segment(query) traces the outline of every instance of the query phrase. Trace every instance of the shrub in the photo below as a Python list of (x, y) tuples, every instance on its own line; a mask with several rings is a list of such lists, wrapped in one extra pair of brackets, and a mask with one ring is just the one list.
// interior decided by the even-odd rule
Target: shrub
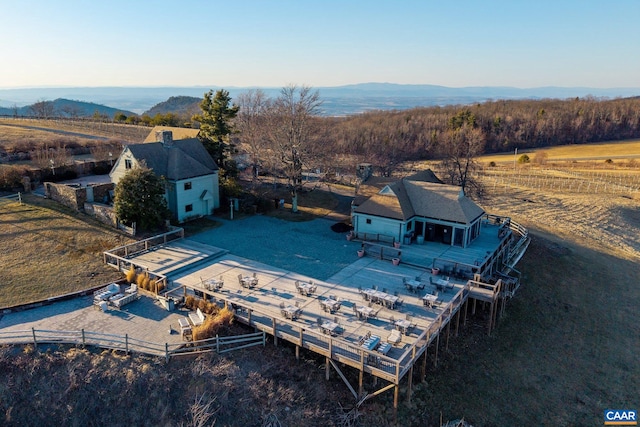
[(138, 286), (139, 287), (143, 289), (146, 289), (145, 284), (145, 276), (143, 273), (139, 273), (136, 277), (136, 283)]
[(233, 321), (233, 313), (225, 307), (225, 308), (219, 310), (216, 315), (211, 315), (207, 316), (203, 324), (192, 328), (192, 336), (194, 341), (206, 339), (214, 337), (223, 327), (227, 327), (231, 325)]
[(496, 163), (495, 161), (491, 161), (489, 164), (489, 167), (496, 167)]
[(144, 289), (149, 290), (147, 291), (155, 292), (154, 287), (152, 287), (151, 282), (151, 280), (148, 274), (148, 272), (144, 273), (143, 284)]
[(191, 310), (194, 310), (196, 306), (195, 303), (196, 300), (194, 296), (190, 295), (188, 295), (185, 300), (185, 307)]
[(131, 264), (129, 269), (126, 273), (126, 278), (127, 282), (132, 283), (135, 281), (136, 277), (136, 270), (133, 264)]
[(610, 159), (606, 159), (605, 162), (607, 164), (612, 164), (613, 162), (613, 160), (609, 158)]
[(524, 154), (520, 156), (517, 161), (521, 164), (529, 163), (530, 161), (530, 159), (528, 155), (526, 154)]

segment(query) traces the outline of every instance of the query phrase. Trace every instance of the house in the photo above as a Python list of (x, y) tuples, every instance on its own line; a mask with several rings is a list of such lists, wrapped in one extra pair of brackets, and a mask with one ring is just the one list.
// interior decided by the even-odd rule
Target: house
[(386, 177), (376, 182), (374, 176), (359, 186), (359, 193), (354, 200), (352, 211), (352, 224), (357, 237), (370, 240), (389, 240), (407, 243), (415, 240), (419, 243), (426, 241), (433, 241), (455, 246), (466, 247), (479, 236), (482, 217), (486, 212), (463, 194), (461, 187), (444, 184), (429, 170), (391, 182)]
[(214, 209), (220, 208), (218, 168), (214, 161), (200, 141), (196, 138), (174, 140), (171, 131), (163, 130), (156, 133), (156, 142), (133, 144), (126, 146), (110, 172), (111, 181), (117, 185), (118, 181), (131, 169), (144, 164), (157, 175), (163, 177), (166, 183), (166, 197), (168, 206), (177, 221), (182, 222), (194, 218), (212, 214)]

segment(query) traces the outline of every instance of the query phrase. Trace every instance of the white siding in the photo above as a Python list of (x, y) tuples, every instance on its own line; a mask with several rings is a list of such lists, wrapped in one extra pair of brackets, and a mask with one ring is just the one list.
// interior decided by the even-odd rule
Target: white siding
[[(180, 223), (187, 219), (200, 216), (212, 214), (214, 209), (219, 207), (218, 182), (216, 174), (192, 178), (175, 182), (176, 201), (174, 213)], [(191, 183), (191, 189), (185, 190), (185, 183)], [(192, 209), (189, 213), (185, 210), (188, 205), (192, 205)]]
[[(398, 241), (402, 241), (402, 237), (406, 228), (406, 226), (401, 222), (397, 220), (362, 214), (354, 213), (353, 217), (354, 231), (359, 234), (379, 234), (391, 237)], [(370, 220), (371, 224), (367, 224), (367, 220)]]
[(135, 168), (138, 167), (138, 163), (135, 159), (130, 151), (126, 147), (122, 154), (116, 161), (112, 169), (109, 174), (111, 179), (111, 183), (117, 184), (122, 177), (130, 170), (126, 168), (127, 161), (130, 161), (132, 166), (131, 168)]

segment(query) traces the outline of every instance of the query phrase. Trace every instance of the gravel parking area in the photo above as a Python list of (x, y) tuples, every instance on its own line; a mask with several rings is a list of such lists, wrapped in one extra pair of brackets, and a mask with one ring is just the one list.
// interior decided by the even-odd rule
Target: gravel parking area
[(346, 233), (334, 233), (330, 227), (335, 222), (325, 219), (317, 219), (306, 222), (290, 222), (260, 215), (237, 220), (215, 220), (224, 222), (222, 226), (190, 237), (191, 240), (226, 249), (238, 256), (321, 280), (327, 279), (357, 259), (356, 251), (360, 247), (359, 243), (346, 241)]

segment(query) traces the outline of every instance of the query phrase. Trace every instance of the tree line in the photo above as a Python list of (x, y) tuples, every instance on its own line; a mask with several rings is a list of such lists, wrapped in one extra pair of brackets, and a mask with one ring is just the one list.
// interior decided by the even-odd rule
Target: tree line
[(361, 162), (372, 163), (382, 175), (390, 175), (406, 161), (441, 159), (447, 171), (446, 182), (465, 187), (474, 170), (474, 158), (485, 153), (512, 151), (518, 149), (640, 138), (640, 97), (615, 99), (578, 98), (565, 100), (553, 99), (531, 100), (497, 100), (471, 105), (418, 108), (400, 111), (376, 111), (344, 117), (328, 117), (319, 115), (322, 101), (319, 93), (307, 87), (282, 88), (281, 96), (273, 100), (258, 89), (239, 95), (233, 105), (238, 107), (230, 128), (229, 140), (249, 157), (253, 168), (287, 178), (291, 189), (298, 186), (302, 170), (321, 169), (326, 172), (351, 172)]

